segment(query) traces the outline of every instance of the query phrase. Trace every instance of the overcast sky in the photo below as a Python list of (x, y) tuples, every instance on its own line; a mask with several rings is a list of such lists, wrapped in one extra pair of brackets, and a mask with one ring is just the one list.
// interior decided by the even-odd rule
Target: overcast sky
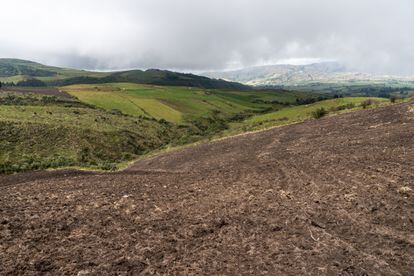
[(90, 69), (156, 68), (201, 71), (246, 67), (255, 65), (279, 63), (303, 63), (321, 60), (337, 60), (360, 71), (398, 74), (414, 74), (414, 0), (408, 0), (35, 0), (0, 0), (0, 57), (12, 57), (28, 59), (54, 65)]

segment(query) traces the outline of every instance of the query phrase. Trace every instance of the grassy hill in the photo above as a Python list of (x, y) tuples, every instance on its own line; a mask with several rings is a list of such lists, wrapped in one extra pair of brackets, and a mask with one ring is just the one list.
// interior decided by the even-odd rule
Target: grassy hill
[(99, 78), (104, 77), (108, 75), (108, 73), (94, 72), (89, 71), (72, 69), (55, 67), (51, 66), (47, 66), (42, 64), (30, 61), (17, 59), (8, 59), (0, 58), (0, 81), (5, 82), (16, 82), (27, 79), (31, 78), (35, 78), (45, 82), (55, 81), (60, 80), (79, 77), (88, 77)]
[(30, 61), (15, 59), (0, 59), (0, 82), (7, 82), (18, 83), (22, 81), (35, 79), (44, 83), (44, 85), (55, 86), (61, 86), (77, 84), (81, 84), (123, 82), (160, 85), (180, 86), (197, 87), (209, 89), (221, 89), (250, 90), (248, 86), (237, 83), (214, 79), (209, 78), (192, 74), (187, 74), (174, 72), (163, 70), (150, 69), (145, 71), (139, 70), (135, 70), (115, 72), (94, 72), (82, 70), (71, 69), (48, 66)]
[(107, 169), (111, 169), (117, 163), (128, 160), (149, 151), (162, 147), (180, 137), (185, 130), (181, 130), (170, 124), (162, 123), (152, 119), (114, 114), (80, 103), (76, 99), (58, 98), (54, 96), (24, 95), (6, 94), (2, 93), (0, 99), (0, 172), (8, 172), (50, 168), (66, 166), (77, 166)]
[(315, 103), (283, 108), (274, 112), (270, 112), (265, 114), (260, 114), (252, 116), (242, 121), (230, 124), (229, 129), (225, 131), (224, 135), (230, 135), (248, 131), (252, 131), (264, 129), (271, 127), (286, 125), (305, 121), (310, 119), (314, 119), (316, 111), (323, 109), (323, 114), (318, 116), (333, 115), (358, 110), (360, 109), (373, 108), (390, 104), (389, 100), (383, 98), (367, 97), (347, 97), (343, 98), (330, 99), (321, 101)]

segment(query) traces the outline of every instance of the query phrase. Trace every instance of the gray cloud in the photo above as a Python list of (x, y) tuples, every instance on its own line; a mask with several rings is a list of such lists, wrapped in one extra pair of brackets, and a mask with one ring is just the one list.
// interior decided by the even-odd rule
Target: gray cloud
[(414, 74), (413, 30), (414, 26), (414, 2), (410, 0), (205, 0), (74, 0), (68, 1), (38, 0), (3, 0), (0, 21), (0, 56), (25, 58), (56, 65), (92, 69), (149, 68), (162, 68), (197, 71), (241, 67), (279, 62), (283, 60), (337, 60), (357, 70), (396, 74)]

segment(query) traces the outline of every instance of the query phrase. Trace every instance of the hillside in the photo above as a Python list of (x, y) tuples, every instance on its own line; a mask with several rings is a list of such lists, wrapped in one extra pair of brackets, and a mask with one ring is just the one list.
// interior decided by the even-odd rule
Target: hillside
[(286, 125), (301, 122), (308, 120), (314, 119), (314, 115), (317, 110), (324, 109), (324, 116), (328, 116), (355, 111), (361, 109), (366, 109), (377, 108), (391, 104), (388, 100), (382, 98), (364, 97), (347, 97), (345, 98), (330, 99), (312, 103), (313, 104), (300, 105), (292, 107), (282, 108), (276, 111), (270, 112), (263, 114), (257, 114), (239, 122), (231, 123), (229, 128), (226, 132), (226, 134), (231, 133), (236, 133), (246, 131), (251, 131), (265, 129), (270, 127)]
[(259, 86), (282, 86), (286, 87), (299, 86), (301, 88), (313, 85), (322, 85), (320, 84), (330, 85), (334, 84), (339, 85), (384, 85), (394, 87), (403, 86), (414, 87), (414, 77), (405, 77), (382, 75), (378, 75), (366, 73), (355, 72), (336, 62), (325, 62), (306, 65), (279, 65), (259, 66), (232, 71), (216, 72), (209, 72), (202, 74), (212, 78), (219, 78), (243, 83), (248, 85)]
[(318, 94), (270, 90), (266, 91), (234, 91), (171, 86), (159, 86), (125, 83), (112, 83), (110, 84), (78, 85), (56, 88), (3, 87), (0, 92), (0, 173), (10, 173), (22, 171), (72, 166), (110, 170), (122, 165), (147, 153), (170, 146), (182, 145), (209, 138), (229, 127), (229, 123), (239, 121), (254, 115), (272, 111), (304, 101), (317, 100)]
[(413, 247), (413, 231), (414, 149), (412, 141), (414, 134), (414, 106), (412, 102), (378, 109), (361, 111), (239, 136), (141, 160), (125, 171), (116, 173), (91, 173), (70, 171), (29, 173), (10, 176), (0, 176), (0, 270), (7, 274), (146, 274), (256, 275), (266, 273), (270, 275), (410, 275), (414, 274)]
[(312, 119), (312, 113), (324, 107), (324, 115), (333, 115), (365, 108), (375, 108), (393, 103), (381, 98), (339, 98), (326, 100), (318, 94), (285, 91), (267, 90), (235, 91), (169, 86), (160, 86), (124, 83), (75, 85), (58, 88), (24, 88), (16, 87), (0, 89), (0, 174), (51, 168), (72, 167), (79, 167), (95, 169), (114, 170), (143, 155), (167, 148), (274, 126), (284, 125)]
[(0, 93), (0, 174), (31, 170), (36, 170), (72, 166), (109, 170), (116, 168), (117, 164), (128, 161), (149, 151), (154, 150), (171, 143), (186, 135), (187, 129), (177, 129), (175, 126), (147, 118), (126, 116), (115, 112), (106, 112), (78, 101), (67, 94), (49, 89), (41, 94), (32, 94), (23, 95), (8, 93)]
[(0, 58), (0, 81), (5, 82), (16, 82), (27, 79), (34, 78), (38, 79), (42, 81), (47, 82), (65, 79), (80, 77), (103, 77), (109, 74), (106, 73), (93, 72), (82, 70), (55, 67), (51, 66), (47, 66), (42, 64), (30, 61), (17, 59), (10, 59)]
[(249, 90), (249, 87), (236, 82), (232, 82), (216, 79), (212, 79), (205, 77), (192, 74), (187, 74), (155, 69), (150, 69), (145, 71), (137, 70), (113, 73), (109, 76), (104, 78), (105, 82), (126, 82), (144, 84), (167, 85), (191, 87), (198, 87), (208, 89), (222, 89), (245, 90)]
[[(346, 68), (335, 62), (326, 62), (324, 63), (318, 63), (307, 65), (271, 65), (251, 67), (233, 71), (213, 72), (209, 72), (202, 74), (209, 77), (216, 78), (221, 78), (246, 83), (261, 85), (266, 85), (266, 81), (275, 81), (275, 85), (285, 84), (286, 80), (295, 81), (293, 80), (300, 75), (306, 76), (308, 78), (312, 77), (312, 74), (323, 74), (346, 72)], [(278, 77), (280, 82), (276, 83)]]
[[(16, 59), (0, 59), (0, 81), (10, 83), (10, 82), (17, 83), (26, 80), (34, 79), (42, 82), (34, 83), (34, 86), (44, 85), (55, 86), (60, 86), (78, 84), (91, 84), (119, 82), (126, 82), (133, 83), (178, 86), (196, 87), (210, 89), (222, 89), (245, 90), (249, 90), (249, 87), (238, 83), (215, 79), (210, 79), (206, 77), (189, 74), (173, 72), (165, 70), (150, 69), (145, 71), (139, 70), (135, 70), (115, 72), (96, 72), (47, 66), (37, 63), (29, 61)], [(27, 84), (23, 83), (21, 85), (29, 86), (33, 85), (33, 82)]]

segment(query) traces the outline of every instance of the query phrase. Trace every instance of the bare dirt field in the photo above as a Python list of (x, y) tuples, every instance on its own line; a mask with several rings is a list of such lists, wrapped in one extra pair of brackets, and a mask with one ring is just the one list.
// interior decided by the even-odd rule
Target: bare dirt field
[(61, 274), (84, 275), (123, 274), (187, 274), (352, 275), (414, 275), (414, 104), (408, 103), (375, 110), (366, 110), (347, 114), (235, 137), (161, 155), (140, 161), (126, 171), (114, 173), (58, 172), (39, 172), (0, 177), (0, 274)]

